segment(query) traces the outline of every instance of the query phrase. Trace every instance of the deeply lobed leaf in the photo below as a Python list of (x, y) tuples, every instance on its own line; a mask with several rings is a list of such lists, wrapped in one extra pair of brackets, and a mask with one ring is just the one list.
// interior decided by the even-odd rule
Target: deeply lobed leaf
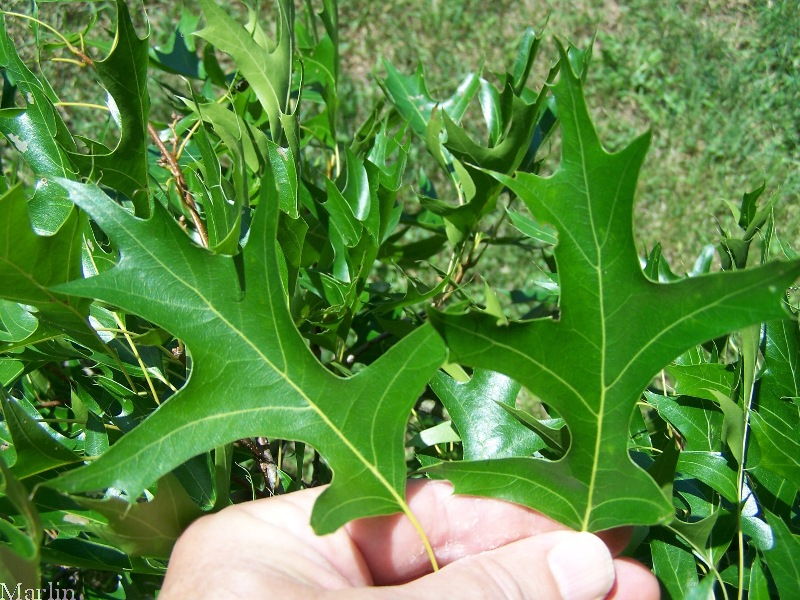
[(800, 272), (800, 262), (776, 263), (745, 271), (707, 275), (669, 284), (658, 284), (648, 279), (641, 270), (632, 234), (632, 208), (637, 177), (650, 139), (646, 134), (616, 154), (603, 149), (589, 116), (580, 83), (562, 48), (561, 76), (553, 88), (562, 136), (562, 164), (551, 178), (518, 172), (514, 178), (495, 175), (524, 201), (536, 219), (556, 227), (559, 240), (555, 250), (561, 289), (559, 317), (497, 326), (495, 318), (480, 314), (454, 315), (434, 311), (429, 318), (445, 339), (453, 361), (506, 374), (523, 385), (566, 420), (573, 442), (564, 458), (554, 462), (528, 457), (446, 463), (433, 470), (454, 482), (458, 492), (495, 496), (531, 506), (573, 527), (593, 531), (629, 524), (655, 524), (671, 518), (673, 506), (650, 476), (632, 462), (627, 450), (628, 424), (635, 404), (653, 376), (679, 354), (699, 343), (744, 326), (784, 315), (778, 299)]
[(311, 353), (292, 322), (281, 277), (276, 245), (278, 206), (265, 196), (256, 212), (244, 254), (244, 291), (240, 288), (233, 260), (195, 247), (159, 205), (150, 220), (138, 219), (116, 204), (97, 188), (62, 180), (72, 200), (93, 217), (120, 250), (119, 264), (97, 276), (60, 287), (62, 292), (101, 299), (154, 322), (183, 340), (192, 356), (192, 372), (187, 385), (89, 466), (66, 473), (51, 484), (64, 491), (81, 491), (111, 487), (122, 489), (133, 499), (150, 483), (196, 454), (244, 437), (267, 436), (312, 443), (327, 459), (335, 475), (331, 486), (320, 496), (311, 520), (318, 533), (327, 533), (354, 518), (404, 510), (405, 464), (403, 457), (403, 437), (408, 414), (419, 393), (445, 356), (442, 342), (429, 326), (418, 328), (370, 366), (351, 378), (338, 378), (323, 367)]

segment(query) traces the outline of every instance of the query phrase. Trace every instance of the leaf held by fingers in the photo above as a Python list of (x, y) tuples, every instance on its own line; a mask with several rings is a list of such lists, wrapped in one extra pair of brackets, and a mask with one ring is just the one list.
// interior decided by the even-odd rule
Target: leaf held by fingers
[(453, 362), (504, 373), (523, 385), (566, 420), (572, 440), (566, 455), (556, 462), (524, 457), (444, 463), (433, 470), (454, 482), (457, 492), (492, 496), (528, 505), (572, 527), (594, 531), (630, 524), (653, 524), (666, 521), (673, 514), (673, 506), (653, 479), (631, 461), (628, 452), (628, 427), (635, 404), (653, 376), (679, 354), (701, 342), (759, 321), (782, 318), (781, 294), (800, 272), (800, 262), (776, 262), (752, 269), (701, 276), (663, 285), (646, 278), (640, 266), (632, 231), (632, 210), (637, 177), (650, 141), (647, 133), (616, 153), (603, 149), (588, 113), (579, 77), (574, 73), (562, 47), (560, 78), (553, 88), (562, 135), (562, 157), (559, 169), (549, 178), (520, 172), (514, 177), (494, 175), (523, 200), (537, 221), (551, 225), (559, 232), (555, 254), (561, 283), (560, 318), (546, 318), (498, 326), (494, 317), (477, 313), (460, 315), (432, 312), (429, 319), (445, 339)]
[(443, 343), (429, 325), (416, 329), (370, 366), (348, 379), (335, 376), (317, 361), (295, 327), (288, 309), (277, 246), (278, 206), (264, 195), (255, 214), (243, 258), (245, 291), (241, 289), (233, 259), (195, 247), (159, 204), (149, 220), (136, 218), (95, 187), (62, 180), (72, 200), (96, 221), (121, 252), (117, 266), (95, 277), (60, 285), (60, 292), (101, 299), (154, 322), (184, 341), (192, 357), (192, 371), (187, 385), (92, 464), (70, 472), (52, 482), (59, 489), (73, 492), (113, 487), (125, 490), (133, 499), (149, 484), (195, 455), (237, 439), (264, 436), (303, 441), (317, 447), (335, 473), (332, 485), (321, 495), (311, 518), (318, 533), (329, 533), (353, 518), (408, 510), (404, 498), (406, 473), (402, 442), (408, 415), (421, 390), (444, 359)]

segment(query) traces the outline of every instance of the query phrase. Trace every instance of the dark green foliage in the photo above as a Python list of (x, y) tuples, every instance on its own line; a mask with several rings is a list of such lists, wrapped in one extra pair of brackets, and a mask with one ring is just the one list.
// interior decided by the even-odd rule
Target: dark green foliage
[[(791, 260), (792, 250), (777, 241), (771, 203), (761, 199), (763, 188), (744, 194), (730, 232), (721, 224), (720, 273), (705, 249), (689, 276), (673, 273), (657, 245), (642, 263), (633, 236), (634, 195), (650, 138), (646, 134), (613, 154), (602, 146), (582, 92), (591, 67), (590, 51), (558, 45), (558, 59), (547, 65), (541, 35), (525, 29), (512, 68), (499, 78), (471, 72), (444, 101), (431, 95), (422, 67), (409, 76), (386, 62), (382, 100), (354, 132), (343, 122), (337, 5), (332, 0), (297, 15), (290, 1), (275, 2), (274, 28), (262, 26), (251, 9), (246, 26), (211, 0), (201, 1), (202, 16), (184, 14), (167, 49), (152, 52), (119, 0), (114, 42), (90, 24), (83, 33), (43, 31), (41, 22), (10, 13), (0, 20), (0, 70), (4, 79), (0, 127), (19, 170), (0, 182), (0, 470), (0, 576), (27, 586), (68, 575), (88, 597), (151, 597), (175, 539), (196, 516), (253, 498), (328, 483), (311, 516), (313, 528), (326, 534), (355, 518), (400, 512), (416, 523), (403, 495), (408, 476), (445, 476), (462, 492), (499, 497), (533, 507), (573, 527), (593, 531), (624, 525), (650, 526), (630, 552), (652, 566), (670, 597), (789, 594), (797, 588), (795, 498), (800, 481), (797, 446), (800, 333), (782, 298), (800, 271), (798, 260), (768, 261), (778, 247)], [(91, 73), (109, 93), (96, 104), (76, 106), (40, 72), (20, 60), (5, 23), (20, 18), (41, 53)], [(496, 248), (512, 248), (541, 274), (535, 286), (496, 291), (485, 259)], [(169, 96), (176, 115), (168, 124), (152, 116), (146, 80), (154, 77)], [(92, 139), (71, 134), (61, 110), (93, 110)], [(541, 176), (543, 146), (557, 138), (562, 160), (552, 176)], [(486, 130), (477, 136), (468, 111), (481, 115)]]

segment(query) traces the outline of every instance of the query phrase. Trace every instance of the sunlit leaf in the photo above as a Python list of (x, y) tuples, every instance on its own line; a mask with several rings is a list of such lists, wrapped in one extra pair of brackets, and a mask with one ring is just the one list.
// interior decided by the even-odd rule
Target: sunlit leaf
[(785, 522), (771, 513), (766, 511), (766, 519), (775, 534), (775, 547), (764, 553), (764, 557), (777, 587), (781, 598), (791, 598), (796, 596), (800, 590), (800, 566), (797, 561), (797, 557), (800, 552), (800, 536), (792, 533)]
[[(247, 292), (240, 291), (235, 265), (230, 258), (211, 254), (195, 246), (158, 206), (151, 220), (136, 219), (94, 187), (62, 181), (73, 200), (97, 222), (122, 251), (118, 266), (93, 278), (62, 285), (63, 291), (102, 299), (148, 319), (184, 340), (194, 360), (190, 381), (147, 420), (111, 447), (108, 452), (86, 467), (68, 473), (53, 483), (65, 492), (111, 487), (126, 490), (132, 499), (158, 477), (201, 452), (244, 437), (264, 436), (298, 440), (311, 444), (325, 455), (334, 473), (333, 485), (319, 497), (311, 522), (320, 533), (330, 532), (354, 517), (408, 510), (403, 497), (405, 474), (403, 436), (407, 415), (425, 383), (444, 359), (442, 344), (431, 329), (423, 326), (402, 340), (379, 360), (349, 379), (333, 376), (312, 355), (292, 323), (280, 277), (276, 249), (277, 205), (263, 196), (244, 252), (244, 280)], [(250, 374), (244, 379), (240, 376), (243, 368)]]
[(54, 104), (59, 99), (47, 80), (39, 79), (20, 59), (7, 33), (4, 14), (0, 11), (0, 65), (22, 93), (26, 103), (25, 108), (0, 108), (0, 130), (30, 167), (38, 180), (31, 199), (31, 211), (34, 228), (41, 234), (52, 234), (58, 231), (68, 219), (73, 209), (62, 188), (49, 182), (52, 177), (74, 177), (77, 173), (68, 155), (68, 150), (74, 150), (75, 144)]
[(115, 147), (110, 149), (97, 142), (89, 141), (90, 155), (72, 154), (72, 159), (81, 166), (82, 172), (105, 185), (120, 191), (132, 201), (139, 216), (146, 216), (149, 212), (147, 149), (147, 128), (150, 104), (147, 88), (148, 66), (148, 39), (138, 37), (132, 22), (127, 5), (123, 0), (116, 0), (117, 26), (111, 50), (103, 60), (95, 61), (94, 66), (102, 84), (108, 93), (113, 104), (109, 107), (119, 115), (120, 137)]
[(457, 122), (461, 120), (471, 99), (478, 91), (480, 86), (479, 79), (475, 74), (469, 74), (462, 81), (455, 92), (448, 98), (442, 101), (433, 98), (427, 88), (423, 69), (420, 65), (414, 75), (402, 75), (390, 62), (383, 62), (387, 72), (387, 76), (383, 82), (384, 89), (405, 120), (418, 135), (424, 136), (432, 114), (437, 107), (448, 114), (452, 120)]
[(694, 558), (691, 552), (683, 546), (660, 539), (654, 539), (649, 543), (653, 564), (653, 569), (666, 589), (670, 599), (677, 600), (685, 598), (690, 590), (698, 584), (697, 570)]
[(462, 383), (443, 373), (437, 373), (430, 385), (447, 409), (463, 441), (463, 457), (468, 460), (506, 456), (528, 456), (545, 446), (541, 440), (499, 404), (514, 407), (521, 386), (502, 374), (478, 369), (467, 382)]
[(754, 269), (687, 279), (673, 284), (656, 284), (646, 278), (641, 269), (632, 236), (632, 207), (637, 175), (649, 142), (647, 134), (613, 155), (603, 149), (588, 114), (578, 77), (567, 66), (563, 49), (561, 75), (554, 89), (563, 138), (562, 162), (554, 176), (543, 178), (519, 172), (514, 178), (496, 176), (523, 200), (536, 219), (556, 226), (560, 238), (555, 250), (561, 289), (559, 320), (549, 318), (497, 327), (493, 318), (475, 313), (461, 316), (435, 312), (429, 317), (450, 348), (452, 361), (505, 373), (526, 387), (564, 417), (571, 434), (571, 446), (565, 457), (555, 463), (524, 457), (445, 463), (435, 471), (453, 481), (458, 492), (490, 495), (529, 505), (573, 527), (595, 530), (626, 524), (650, 524), (665, 521), (673, 510), (654, 480), (631, 462), (627, 452), (627, 427), (633, 407), (654, 375), (680, 353), (706, 340), (783, 312), (778, 298), (800, 271), (800, 263), (777, 263)]
[(289, 87), (292, 70), (292, 45), (293, 5), (285, 0), (279, 0), (274, 4), (277, 8), (277, 35), (275, 41), (259, 40), (250, 35), (245, 28), (229, 16), (226, 11), (211, 0), (201, 0), (200, 4), (206, 20), (205, 27), (195, 34), (211, 43), (218, 49), (231, 55), (236, 62), (237, 66), (254, 91), (268, 116), (273, 141), (280, 142), (280, 135), (283, 130), (281, 115), (288, 113)]
[(788, 320), (770, 322), (766, 326), (766, 346), (765, 353), (766, 369), (761, 380), (756, 409), (750, 416), (753, 431), (759, 444), (760, 464), (787, 478), (796, 488), (800, 486), (800, 439), (797, 434), (800, 423), (800, 338), (797, 322)]
[(53, 291), (50, 287), (77, 277), (81, 272), (81, 220), (74, 210), (54, 236), (37, 236), (32, 229), (27, 203), (21, 187), (14, 187), (0, 197), (0, 211), (3, 217), (0, 223), (0, 298), (35, 307), (37, 311), (34, 315), (40, 322), (48, 323), (68, 332), (89, 345), (96, 339), (91, 334), (85, 319), (88, 315), (88, 302), (68, 297)]

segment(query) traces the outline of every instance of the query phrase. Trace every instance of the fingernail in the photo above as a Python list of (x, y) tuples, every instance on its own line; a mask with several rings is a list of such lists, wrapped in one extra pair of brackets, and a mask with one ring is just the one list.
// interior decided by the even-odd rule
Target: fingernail
[(598, 600), (604, 598), (609, 592), (614, 584), (615, 576), (613, 561), (608, 549), (598, 537), (589, 533), (575, 533), (556, 545), (549, 551), (547, 559), (552, 575), (564, 600)]

